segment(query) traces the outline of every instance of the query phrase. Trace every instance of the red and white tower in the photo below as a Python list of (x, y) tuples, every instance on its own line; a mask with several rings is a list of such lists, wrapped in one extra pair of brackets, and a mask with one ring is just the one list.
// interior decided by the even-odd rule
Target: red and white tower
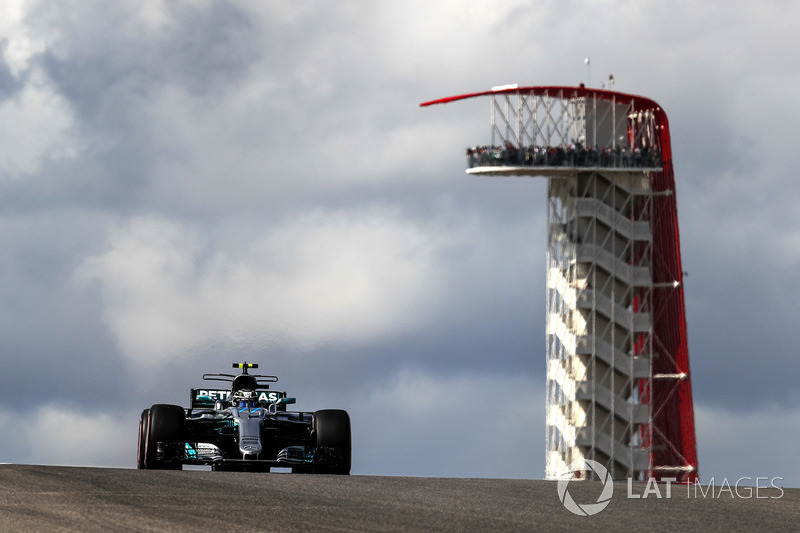
[(426, 106), (485, 96), (490, 100), (490, 142), (467, 150), (468, 174), (479, 176), (542, 176), (548, 178), (547, 333), (546, 477), (558, 478), (586, 458), (603, 464), (615, 479), (672, 478), (693, 484), (698, 478), (697, 460), (675, 189), (667, 115), (656, 102), (644, 97), (591, 88), (547, 86), (521, 87), (514, 85), (422, 103)]

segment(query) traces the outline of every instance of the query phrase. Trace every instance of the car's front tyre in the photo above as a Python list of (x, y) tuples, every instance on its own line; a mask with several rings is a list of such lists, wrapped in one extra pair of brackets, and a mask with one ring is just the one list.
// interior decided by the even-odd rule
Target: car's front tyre
[(350, 474), (352, 450), (350, 417), (346, 411), (335, 409), (327, 409), (314, 412), (314, 429), (316, 436), (318, 451), (333, 450), (332, 464), (319, 463), (314, 466), (314, 473), (320, 473), (346, 475)]

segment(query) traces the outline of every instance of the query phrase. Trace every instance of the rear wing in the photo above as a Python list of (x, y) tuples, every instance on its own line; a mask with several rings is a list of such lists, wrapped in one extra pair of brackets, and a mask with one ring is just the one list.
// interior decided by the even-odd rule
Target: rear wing
[[(226, 401), (230, 394), (230, 390), (208, 389), (191, 389), (190, 396), (190, 404), (192, 409), (201, 408), (214, 408), (216, 401)], [(257, 391), (258, 397), (258, 404), (264, 407), (281, 399), (286, 397), (286, 392), (265, 390), (267, 391)]]

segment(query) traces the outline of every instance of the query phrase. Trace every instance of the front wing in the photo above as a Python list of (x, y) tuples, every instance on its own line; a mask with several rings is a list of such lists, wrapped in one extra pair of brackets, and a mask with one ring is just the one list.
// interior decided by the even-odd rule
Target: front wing
[(297, 467), (308, 466), (337, 467), (343, 459), (341, 451), (331, 447), (315, 446), (289, 446), (282, 449), (278, 454), (276, 459), (245, 459), (224, 457), (222, 451), (215, 445), (207, 443), (159, 442), (158, 447), (158, 455), (159, 461), (178, 463), (185, 465), (202, 465), (235, 469), (252, 470), (267, 469), (273, 467)]

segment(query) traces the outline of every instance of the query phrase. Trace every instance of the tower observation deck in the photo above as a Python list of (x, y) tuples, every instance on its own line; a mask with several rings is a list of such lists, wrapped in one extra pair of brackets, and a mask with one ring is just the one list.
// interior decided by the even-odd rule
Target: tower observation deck
[(693, 484), (698, 478), (694, 420), (688, 353), (678, 224), (668, 120), (660, 106), (649, 98), (592, 88), (547, 86), (519, 87), (514, 85), (422, 103), (422, 107), (487, 96), (490, 102), (490, 143), (467, 148), (467, 174), (478, 176), (540, 176), (548, 179), (547, 207), (548, 219), (546, 325), (547, 344), (546, 478), (558, 478), (588, 459), (602, 463), (615, 479), (670, 478)]

